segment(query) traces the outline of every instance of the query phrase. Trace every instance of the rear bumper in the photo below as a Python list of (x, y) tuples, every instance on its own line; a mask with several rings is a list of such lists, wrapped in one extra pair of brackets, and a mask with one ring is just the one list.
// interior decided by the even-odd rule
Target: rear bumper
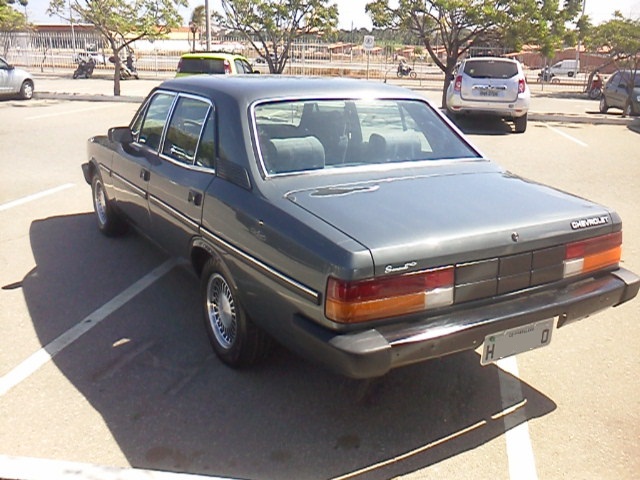
[(355, 378), (369, 378), (383, 375), (394, 368), (480, 347), (487, 335), (558, 316), (558, 328), (607, 308), (619, 305), (635, 297), (640, 287), (640, 278), (628, 270), (620, 269), (607, 275), (571, 284), (559, 289), (542, 291), (518, 296), (491, 304), (413, 322), (383, 326), (378, 328), (343, 334), (328, 331), (302, 318), (295, 318), (295, 325), (305, 332), (297, 337), (305, 341), (302, 349), (306, 355), (324, 364), (338, 373)]
[(517, 99), (511, 102), (493, 101), (476, 101), (467, 99), (463, 99), (459, 93), (449, 93), (447, 99), (447, 107), (450, 112), (457, 114), (468, 114), (489, 115), (514, 118), (527, 114), (530, 104), (530, 97), (519, 95)]

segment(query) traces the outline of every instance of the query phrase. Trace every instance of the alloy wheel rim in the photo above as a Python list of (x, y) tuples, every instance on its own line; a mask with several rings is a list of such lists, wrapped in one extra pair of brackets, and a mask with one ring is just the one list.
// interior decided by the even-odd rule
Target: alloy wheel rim
[(101, 225), (105, 225), (107, 221), (107, 214), (106, 212), (107, 206), (105, 193), (101, 183), (97, 181), (96, 185), (96, 189), (94, 198), (95, 202), (95, 210), (99, 221)]
[(212, 331), (217, 342), (223, 349), (230, 349), (236, 340), (237, 334), (237, 323), (235, 302), (230, 287), (222, 276), (218, 274), (214, 274), (210, 279), (207, 286), (207, 306), (208, 320)]

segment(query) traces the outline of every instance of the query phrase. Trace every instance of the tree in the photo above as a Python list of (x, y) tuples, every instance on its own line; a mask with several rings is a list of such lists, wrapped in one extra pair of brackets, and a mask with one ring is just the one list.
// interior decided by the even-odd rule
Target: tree
[[(397, 0), (397, 7), (391, 7), (388, 0), (376, 0), (366, 5), (366, 11), (371, 17), (375, 27), (389, 27), (401, 30), (409, 30), (417, 36), (434, 62), (445, 74), (442, 98), (442, 107), (446, 105), (446, 92), (451, 81), (452, 73), (460, 57), (464, 56), (477, 40), (485, 38), (500, 38), (512, 45), (517, 45), (536, 37), (546, 39), (545, 30), (550, 32), (578, 14), (575, 5), (580, 5), (582, 0), (563, 0), (564, 9), (559, 9), (559, 0)], [(444, 53), (442, 58), (436, 48), (436, 44), (442, 46)], [(564, 12), (561, 19), (559, 12)]]
[(27, 18), (23, 13), (12, 7), (17, 3), (23, 7), (27, 7), (28, 1), (26, 0), (0, 0), (0, 30), (5, 31), (12, 31), (24, 29), (28, 26)]
[(191, 15), (191, 19), (189, 23), (189, 28), (193, 35), (192, 52), (195, 52), (196, 48), (195, 41), (196, 43), (196, 33), (201, 32), (205, 23), (206, 19), (206, 11), (204, 5), (201, 5), (194, 8)]
[[(629, 18), (625, 18), (620, 11), (615, 11), (612, 19), (597, 26), (592, 28), (591, 34), (587, 40), (587, 46), (594, 50), (609, 51), (610, 62), (614, 63), (618, 69), (630, 70), (629, 79), (626, 81), (628, 102), (631, 102), (635, 82), (633, 80), (639, 72), (640, 66), (640, 20), (634, 20)], [(628, 104), (624, 110), (628, 111)]]
[(120, 96), (120, 75), (121, 61), (120, 52), (129, 50), (132, 43), (143, 38), (152, 39), (160, 38), (182, 23), (182, 19), (177, 10), (177, 6), (187, 6), (187, 0), (51, 0), (48, 13), (61, 16), (69, 8), (79, 16), (81, 21), (92, 25), (96, 28), (108, 43), (112, 52), (115, 65), (114, 78), (114, 96)]
[(265, 58), (271, 73), (282, 73), (287, 63), (291, 46), (294, 40), (308, 34), (327, 32), (336, 27), (338, 19), (338, 10), (337, 5), (328, 5), (328, 0), (221, 0), (224, 14), (222, 21), (225, 26), (245, 37), (257, 53)]

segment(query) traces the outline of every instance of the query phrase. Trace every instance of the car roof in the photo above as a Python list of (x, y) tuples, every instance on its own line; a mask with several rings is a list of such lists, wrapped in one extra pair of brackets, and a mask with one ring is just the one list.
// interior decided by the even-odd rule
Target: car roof
[(249, 74), (230, 76), (201, 75), (183, 77), (167, 80), (156, 88), (209, 96), (222, 94), (233, 98), (239, 103), (244, 103), (248, 105), (261, 100), (269, 100), (307, 98), (341, 99), (346, 98), (408, 98), (426, 101), (425, 97), (411, 90), (378, 82), (337, 77), (305, 77), (274, 75)]
[(219, 51), (201, 51), (199, 52), (191, 52), (182, 54), (180, 58), (226, 58), (230, 59), (237, 58), (246, 58), (239, 54), (232, 53), (228, 52)]
[(470, 57), (463, 60), (464, 61), (498, 61), (515, 63), (519, 63), (516, 59), (504, 57), (503, 57), (482, 56), (484, 57)]

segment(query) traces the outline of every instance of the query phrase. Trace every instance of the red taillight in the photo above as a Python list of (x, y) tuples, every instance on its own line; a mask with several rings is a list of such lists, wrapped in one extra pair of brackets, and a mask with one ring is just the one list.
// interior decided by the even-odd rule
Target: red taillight
[(526, 88), (526, 82), (525, 78), (520, 78), (518, 82), (518, 93), (524, 93)]
[(442, 268), (381, 278), (356, 281), (346, 281), (333, 278), (329, 278), (327, 286), (327, 295), (325, 307), (326, 316), (333, 321), (344, 323), (352, 323), (385, 318), (419, 312), (429, 309), (453, 304), (453, 293), (454, 271), (453, 267)]
[(230, 63), (226, 58), (224, 61), (224, 73), (227, 74), (231, 74), (232, 72)]
[(568, 277), (601, 269), (617, 265), (621, 259), (622, 231), (572, 243), (566, 245), (566, 251), (564, 265), (564, 277)]
[(455, 92), (459, 92), (461, 91), (462, 81), (462, 75), (458, 75), (455, 80), (454, 86), (454, 90)]

